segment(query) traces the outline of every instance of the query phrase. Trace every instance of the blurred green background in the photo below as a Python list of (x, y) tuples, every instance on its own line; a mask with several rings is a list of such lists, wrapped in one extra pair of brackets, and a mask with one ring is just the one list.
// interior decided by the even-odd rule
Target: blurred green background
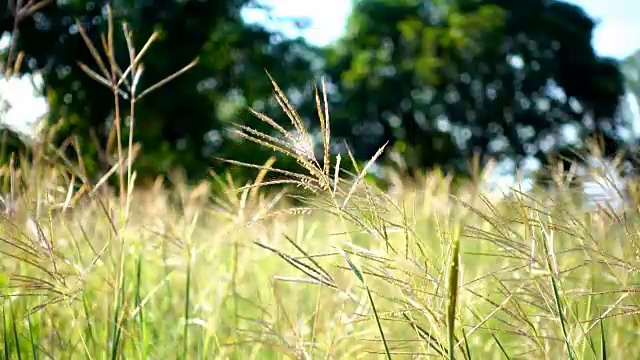
[[(640, 52), (634, 53), (633, 42), (640, 43), (631, 25), (634, 13), (640, 16), (640, 7), (629, 1), (613, 1), (609, 7), (617, 9), (618, 18), (608, 17), (605, 32), (597, 33), (599, 19), (586, 11), (602, 11), (604, 5), (591, 1), (571, 2), (540, 0), (507, 1), (503, 0), (377, 0), (306, 2), (231, 0), (112, 0), (116, 28), (114, 40), (119, 65), (125, 69), (130, 59), (120, 25), (125, 20), (132, 30), (136, 49), (140, 49), (156, 29), (162, 34), (143, 57), (144, 71), (137, 88), (145, 89), (199, 57), (198, 65), (153, 92), (136, 104), (134, 140), (142, 150), (134, 165), (140, 184), (182, 168), (190, 181), (200, 181), (213, 172), (231, 171), (240, 181), (256, 176), (254, 171), (230, 166), (217, 157), (261, 164), (271, 155), (270, 151), (236, 137), (229, 127), (240, 123), (266, 132), (268, 128), (247, 111), (249, 107), (269, 115), (286, 128), (288, 121), (274, 99), (267, 71), (286, 93), (312, 130), (319, 130), (312, 88), (323, 78), (327, 81), (334, 152), (345, 154), (345, 143), (359, 160), (366, 161), (385, 143), (389, 143), (379, 165), (408, 177), (436, 167), (463, 177), (471, 176), (470, 160), (476, 155), (482, 165), (493, 159), (500, 163), (496, 176), (511, 178), (517, 169), (523, 169), (530, 177), (544, 179), (544, 166), (558, 159), (579, 160), (587, 150), (588, 139), (597, 136), (607, 158), (626, 149), (626, 159), (632, 160), (638, 136), (635, 129), (639, 117), (636, 98), (640, 93)], [(96, 72), (99, 68), (78, 31), (76, 18), (103, 54), (100, 37), (107, 29), (105, 1), (57, 1), (39, 5), (15, 26), (15, 0), (3, 1), (0, 25), (6, 41), (12, 34), (16, 40), (13, 52), (25, 51), (20, 72), (41, 79), (36, 94), (47, 102), (41, 125), (34, 119), (8, 121), (9, 107), (3, 107), (4, 124), (14, 141), (8, 142), (9, 150), (33, 143), (21, 135), (39, 125), (55, 126), (56, 132), (46, 143), (64, 148), (70, 159), (76, 159), (79, 151), (88, 173), (96, 180), (113, 165), (116, 147), (108, 142), (114, 119), (114, 104), (110, 90), (87, 75), (78, 64), (83, 63)], [(5, 99), (18, 92), (18, 85), (3, 85)], [(276, 164), (283, 169), (297, 166), (292, 160), (279, 158)], [(121, 115), (127, 124), (129, 103), (121, 98)], [(6, 45), (1, 53), (5, 62), (12, 48)], [(123, 126), (123, 146), (127, 146), (128, 126)], [(68, 144), (72, 137), (79, 143), (74, 151)], [(314, 17), (288, 16), (305, 11)]]

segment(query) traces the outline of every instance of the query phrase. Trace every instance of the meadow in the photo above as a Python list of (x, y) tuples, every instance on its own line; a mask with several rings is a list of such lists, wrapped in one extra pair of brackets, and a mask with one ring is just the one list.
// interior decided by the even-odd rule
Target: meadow
[[(329, 153), (330, 124), (324, 91), (317, 92), (318, 116), (322, 130), (323, 156), (317, 156), (301, 120), (274, 81), (274, 93), (294, 131), (286, 131), (282, 121), (254, 114), (282, 135), (278, 138), (239, 126), (237, 134), (297, 160), (302, 170), (296, 173), (279, 170), (273, 161), (258, 166), (229, 161), (231, 165), (256, 168), (256, 179), (250, 184), (237, 184), (231, 176), (212, 174), (212, 181), (190, 187), (176, 176), (171, 192), (160, 186), (137, 190), (132, 165), (136, 147), (118, 148), (119, 162), (99, 181), (92, 183), (66, 161), (42, 160), (3, 167), (1, 175), (7, 189), (0, 241), (0, 287), (2, 320), (0, 350), (5, 359), (286, 359), (454, 359), (616, 359), (640, 357), (637, 346), (639, 301), (636, 288), (640, 266), (638, 209), (631, 206), (621, 214), (605, 207), (585, 212), (581, 198), (558, 174), (557, 192), (535, 190), (528, 193), (513, 190), (508, 197), (487, 196), (477, 182), (454, 186), (452, 179), (435, 170), (411, 182), (399, 181), (383, 191), (365, 178), (383, 150), (365, 164)], [(106, 187), (108, 177), (119, 177), (121, 186), (110, 193)], [(223, 190), (211, 197), (211, 185)]]
[[(386, 192), (364, 179), (372, 161), (350, 173), (335, 155), (318, 162), (299, 138), (287, 137), (291, 142), (259, 137), (245, 128), (244, 136), (296, 157), (306, 172), (286, 173), (269, 163), (258, 167), (258, 178), (249, 186), (236, 185), (231, 177), (212, 176), (223, 192), (212, 198), (208, 182), (195, 187), (179, 186), (169, 192), (161, 186), (139, 191), (130, 186), (123, 199), (98, 187), (73, 187), (73, 180), (56, 166), (5, 168), (3, 174), (10, 188), (2, 224), (2, 352), (5, 358), (92, 358), (315, 359), (428, 358), (562, 358), (577, 359), (634, 357), (637, 328), (638, 211), (626, 208), (623, 216), (606, 208), (586, 212), (570, 188), (555, 193), (514, 191), (507, 198), (490, 197), (473, 185), (453, 186), (451, 179), (434, 170), (414, 183), (398, 182)], [(300, 191), (269, 191), (271, 185), (295, 185)], [(276, 96), (288, 107), (276, 84)], [(290, 111), (294, 126), (301, 125)]]

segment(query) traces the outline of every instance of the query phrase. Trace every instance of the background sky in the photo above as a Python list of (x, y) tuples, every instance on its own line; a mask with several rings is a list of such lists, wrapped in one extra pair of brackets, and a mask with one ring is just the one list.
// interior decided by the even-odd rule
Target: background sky
[[(622, 59), (640, 48), (640, 0), (569, 0), (579, 5), (591, 16), (597, 19), (599, 23), (594, 34), (594, 46), (599, 54)], [(302, 35), (309, 41), (318, 45), (326, 45), (338, 38), (344, 32), (347, 18), (351, 9), (351, 0), (263, 0), (264, 4), (273, 6), (275, 15), (281, 17), (308, 17), (311, 21), (311, 27), (300, 33), (290, 26), (284, 28), (285, 33), (292, 36)], [(11, 107), (4, 118), (6, 122), (23, 130), (27, 130), (31, 124), (40, 116), (46, 112), (46, 104), (44, 99), (35, 97), (31, 79), (26, 77), (22, 79), (13, 79), (8, 82), (0, 79), (0, 101), (4, 99)], [(246, 20), (266, 23), (268, 27), (276, 26), (267, 20), (263, 13), (256, 11), (245, 11)], [(9, 42), (5, 39), (0, 39), (0, 46)]]
[[(599, 21), (594, 36), (594, 45), (600, 54), (620, 58), (628, 56), (640, 47), (640, 0), (566, 0), (580, 6), (592, 17)], [(309, 41), (319, 45), (328, 44), (342, 34), (345, 28), (346, 21), (351, 9), (351, 0), (300, 0), (296, 1), (286, 0), (264, 0), (263, 3), (274, 7), (274, 12), (279, 16), (298, 16), (311, 18), (313, 22), (312, 27), (303, 33)], [(247, 17), (253, 20), (261, 20), (265, 18), (257, 14), (247, 12)], [(296, 33), (289, 29), (290, 34)]]

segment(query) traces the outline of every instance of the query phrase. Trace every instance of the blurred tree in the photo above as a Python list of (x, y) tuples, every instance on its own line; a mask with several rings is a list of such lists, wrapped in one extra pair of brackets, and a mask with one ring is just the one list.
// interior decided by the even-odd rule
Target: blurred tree
[(632, 135), (632, 138), (637, 144), (638, 140), (638, 132), (640, 124), (640, 49), (626, 58), (622, 61), (621, 68), (626, 80), (627, 91), (627, 95), (623, 104), (623, 114), (626, 120), (630, 121), (635, 131)]
[(636, 52), (630, 55), (622, 61), (621, 65), (622, 71), (625, 76), (630, 92), (637, 97), (640, 97), (640, 50), (637, 50)]
[(348, 23), (347, 34), (334, 46), (326, 50), (326, 71), (333, 84), (333, 135), (347, 139), (359, 157), (369, 157), (388, 140), (391, 149), (401, 154), (409, 170), (440, 165), (449, 170), (466, 173), (468, 161), (477, 151), (485, 162), (489, 157), (522, 165), (523, 159), (532, 158), (545, 163), (549, 154), (565, 151), (568, 146), (578, 150), (589, 135), (601, 133), (606, 141), (608, 153), (616, 151), (620, 144), (618, 130), (622, 126), (617, 115), (619, 100), (624, 93), (623, 79), (616, 61), (596, 55), (591, 44), (594, 22), (576, 5), (550, 0), (401, 0), (358, 0)]
[[(271, 99), (272, 88), (265, 70), (279, 80), (283, 89), (300, 92), (311, 77), (310, 61), (316, 55), (301, 39), (285, 40), (282, 35), (245, 22), (240, 15), (244, 8), (259, 7), (250, 0), (220, 0), (212, 1), (190, 0), (111, 0), (114, 16), (116, 57), (121, 68), (125, 69), (129, 63), (129, 55), (120, 24), (124, 19), (131, 27), (136, 48), (140, 50), (155, 30), (161, 30), (161, 36), (146, 53), (142, 60), (145, 69), (138, 87), (144, 89), (179, 70), (199, 56), (199, 64), (143, 98), (135, 109), (134, 141), (142, 144), (142, 154), (135, 165), (140, 177), (147, 178), (170, 172), (174, 168), (183, 167), (190, 179), (199, 179), (206, 175), (211, 167), (219, 171), (229, 165), (214, 162), (213, 156), (226, 157), (249, 162), (262, 162), (271, 154), (245, 142), (241, 144), (231, 133), (224, 130), (231, 122), (246, 121), (252, 126), (262, 126), (245, 112), (248, 105), (269, 113), (277, 106)], [(80, 35), (74, 18), (82, 24), (88, 35), (105, 60), (101, 37), (107, 30), (106, 0), (85, 1), (71, 0), (53, 2), (36, 10), (19, 23), (18, 49), (25, 52), (23, 72), (41, 72), (44, 78), (45, 92), (51, 109), (49, 119), (50, 124), (59, 123), (55, 144), (59, 145), (74, 134), (79, 139), (84, 163), (91, 173), (100, 174), (113, 162), (105, 152), (114, 117), (114, 103), (110, 90), (90, 77), (79, 68), (79, 61), (99, 73), (99, 68)], [(0, 21), (0, 32), (13, 31), (14, 17), (5, 0), (0, 5), (6, 10)], [(120, 98), (121, 117), (128, 122), (129, 102)], [(123, 146), (127, 146), (128, 128), (123, 126)]]

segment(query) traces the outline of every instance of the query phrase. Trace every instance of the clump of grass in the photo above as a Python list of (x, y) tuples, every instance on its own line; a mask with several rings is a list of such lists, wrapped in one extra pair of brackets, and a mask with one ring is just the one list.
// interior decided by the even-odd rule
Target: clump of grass
[[(481, 194), (476, 194), (475, 203), (468, 203), (457, 196), (448, 200), (447, 210), (443, 214), (429, 213), (431, 239), (421, 236), (419, 229), (429, 228), (417, 224), (406, 211), (406, 206), (362, 181), (372, 163), (381, 155), (383, 149), (360, 170), (352, 160), (356, 173), (352, 174), (340, 168), (340, 154), (332, 162), (328, 148), (330, 136), (326, 96), (322, 102), (316, 90), (316, 97), (323, 141), (323, 157), (318, 159), (306, 140), (312, 137), (303, 127), (300, 118), (274, 81), (275, 94), (285, 113), (292, 123), (296, 136), (262, 114), (255, 114), (283, 136), (277, 137), (242, 126), (239, 132), (245, 138), (295, 158), (308, 173), (293, 174), (270, 167), (269, 171), (282, 174), (283, 178), (270, 183), (290, 183), (308, 190), (310, 195), (301, 199), (310, 205), (304, 210), (324, 212), (359, 234), (366, 246), (356, 245), (351, 241), (354, 233), (340, 233), (339, 253), (368, 295), (383, 352), (390, 358), (392, 354), (435, 355), (453, 358), (456, 353), (466, 358), (486, 353), (486, 349), (471, 344), (494, 344), (493, 348), (506, 356), (550, 356), (561, 349), (561, 342), (569, 358), (598, 356), (599, 352), (593, 344), (593, 326), (603, 321), (593, 304), (604, 306), (614, 293), (626, 294), (607, 306), (609, 313), (629, 296), (628, 282), (619, 282), (620, 274), (613, 275), (609, 259), (611, 249), (616, 247), (631, 276), (637, 267), (635, 260), (636, 237), (629, 227), (635, 222), (614, 216), (603, 220), (600, 211), (585, 213), (576, 202), (540, 202), (534, 197), (517, 191), (514, 198), (497, 206)], [(397, 351), (391, 343), (411, 340), (388, 339), (384, 333), (406, 334), (406, 329), (414, 329), (419, 346), (409, 346), (412, 351)], [(604, 242), (607, 227), (591, 228), (596, 222), (613, 224), (622, 238), (614, 244)], [(362, 262), (359, 266), (342, 250), (345, 245), (357, 249), (351, 254)], [(635, 319), (632, 303), (619, 313)], [(273, 251), (282, 259), (298, 269), (283, 251)], [(364, 274), (378, 280), (374, 286), (364, 283)], [(397, 250), (402, 241), (405, 246), (405, 254)], [(232, 162), (241, 165), (265, 169), (257, 165)], [(428, 279), (429, 284), (416, 282), (419, 278)], [(414, 318), (413, 312), (423, 315), (419, 321)], [(515, 281), (519, 284), (515, 287), (507, 285)], [(424, 198), (425, 204), (436, 199)], [(270, 185), (264, 183), (247, 187)], [(448, 282), (442, 281), (448, 273)], [(326, 268), (317, 272), (328, 273)]]

